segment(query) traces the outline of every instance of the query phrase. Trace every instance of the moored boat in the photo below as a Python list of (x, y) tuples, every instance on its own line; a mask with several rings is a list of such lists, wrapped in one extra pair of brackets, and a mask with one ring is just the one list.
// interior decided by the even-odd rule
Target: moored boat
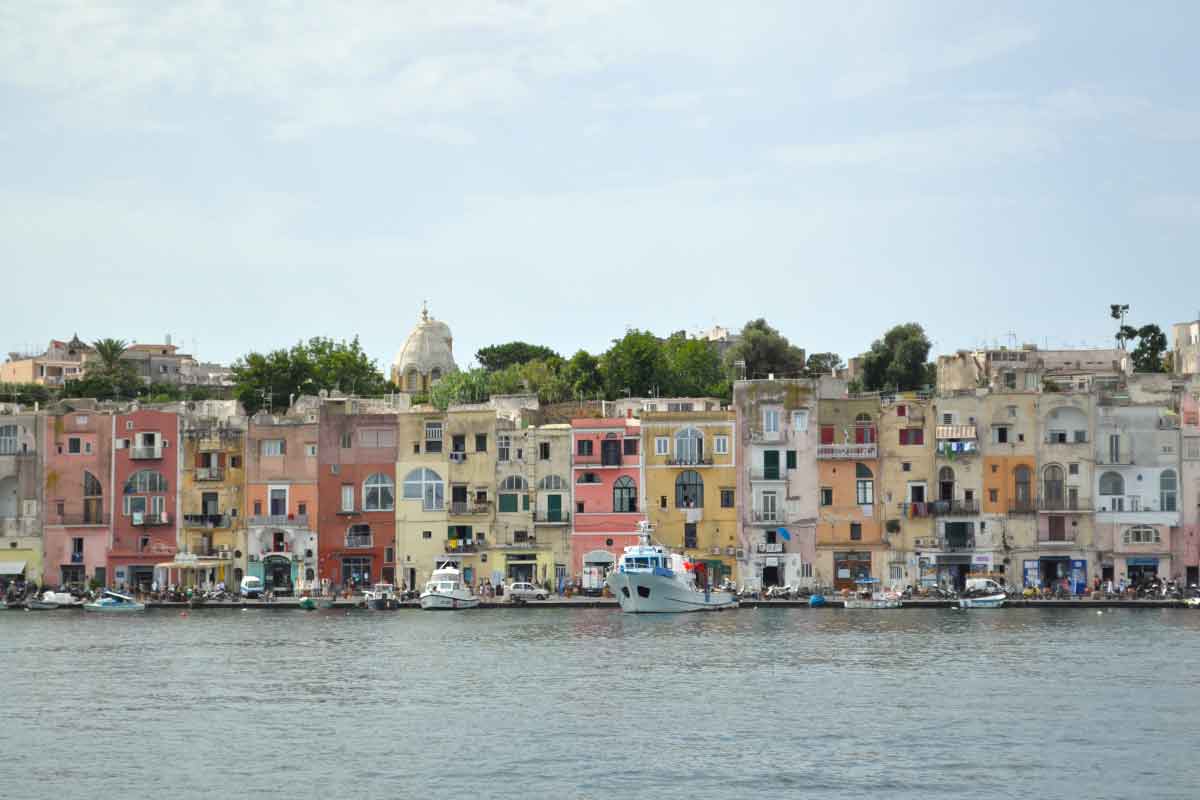
[(882, 590), (879, 579), (875, 578), (864, 578), (856, 581), (856, 590), (844, 602), (844, 607), (848, 609), (893, 609), (902, 607), (902, 600), (899, 594)]
[(479, 604), (479, 599), (461, 580), (461, 575), (458, 569), (448, 564), (433, 571), (431, 577), (420, 596), (420, 607), (425, 610), (450, 610), (476, 608)]
[(374, 610), (385, 610), (398, 608), (398, 602), (395, 588), (392, 584), (382, 583), (377, 583), (371, 589), (364, 591), (364, 602), (367, 608)]
[(702, 565), (686, 560), (683, 556), (651, 542), (652, 525), (643, 520), (639, 525), (640, 544), (625, 547), (616, 567), (605, 578), (606, 584), (626, 613), (671, 613), (722, 610), (738, 607), (738, 598), (731, 592), (711, 589)]
[(300, 598), (298, 602), (298, 607), (303, 610), (314, 610), (318, 607), (315, 599), (306, 595)]
[(104, 590), (100, 598), (90, 603), (85, 603), (83, 607), (86, 612), (125, 613), (145, 611), (146, 607), (143, 603), (138, 602), (132, 597), (109, 590)]
[(1007, 598), (1004, 588), (996, 581), (987, 577), (968, 577), (964, 591), (959, 598), (959, 607), (964, 609), (977, 608), (999, 608), (1003, 606)]

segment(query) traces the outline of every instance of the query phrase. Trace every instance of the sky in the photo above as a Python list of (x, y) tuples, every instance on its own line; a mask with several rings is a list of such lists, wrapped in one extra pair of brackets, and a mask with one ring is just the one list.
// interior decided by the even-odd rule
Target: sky
[(898, 322), (921, 322), (940, 353), (994, 343), (1110, 346), (1115, 329), (1108, 305), (1129, 303), (1129, 323), (1169, 325), (1200, 316), (1200, 48), (1200, 4), (1071, 2), (712, 3), (617, 0), (554, 2), (115, 2), (8, 3), (0, 7), (0, 257), (3, 279), (0, 352), (43, 348), (50, 338), (173, 340), (202, 359), (224, 361), (317, 335), (359, 339), (385, 371), (427, 301), (431, 313), (451, 326), (460, 367), (482, 346), (512, 340), (600, 352), (630, 326), (667, 334), (765, 317), (800, 347), (851, 356)]

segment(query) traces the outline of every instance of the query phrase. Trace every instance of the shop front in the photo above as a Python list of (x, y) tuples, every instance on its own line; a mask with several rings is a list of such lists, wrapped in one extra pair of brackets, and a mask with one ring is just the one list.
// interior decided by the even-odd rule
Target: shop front
[(1129, 556), (1124, 559), (1125, 563), (1127, 584), (1136, 586), (1151, 582), (1160, 575), (1160, 561), (1159, 557), (1139, 556)]
[(857, 581), (871, 577), (871, 551), (835, 551), (833, 555), (834, 565), (834, 590), (854, 589)]

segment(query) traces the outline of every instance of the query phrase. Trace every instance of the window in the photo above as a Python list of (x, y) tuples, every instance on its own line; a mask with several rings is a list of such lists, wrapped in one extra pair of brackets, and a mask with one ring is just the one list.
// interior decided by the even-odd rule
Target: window
[(1087, 436), (1087, 430), (1074, 430), (1074, 443), (1085, 443), (1088, 441)]
[(1066, 518), (1060, 515), (1048, 515), (1048, 541), (1066, 541), (1066, 531), (1065, 524)]
[(874, 503), (873, 486), (873, 474), (868, 467), (860, 463), (856, 464), (856, 503), (859, 505), (870, 505)]
[(477, 433), (474, 438), (475, 440), (475, 452), (480, 453), (487, 451), (487, 441), (488, 437), (486, 433)]
[(666, 510), (668, 506), (668, 501), (667, 496), (660, 496), (660, 509)]
[(588, 439), (579, 439), (577, 442), (577, 455), (585, 457), (589, 457), (593, 455), (594, 449), (594, 444), (592, 440)]
[(698, 472), (691, 470), (687, 470), (680, 473), (676, 481), (676, 500), (675, 504), (677, 508), (703, 508), (703, 482)]
[(443, 424), (439, 421), (429, 421), (425, 423), (425, 453), (438, 453), (442, 452), (443, 431)]
[(345, 432), (340, 435), (340, 449), (351, 449), (353, 442), (353, 438), (351, 432)]
[(518, 497), (523, 497), (524, 507), (527, 511), (528, 506), (527, 483), (521, 476), (509, 476), (502, 481), (498, 489), (498, 510), (502, 513), (517, 513), (519, 505)]
[(894, 582), (904, 580), (904, 567), (901, 565), (896, 565), (894, 564), (889, 566), (889, 579)]
[(833, 506), (833, 491), (832, 487), (822, 487), (820, 490), (820, 502), (821, 506)]
[(1099, 483), (1099, 491), (1102, 496), (1119, 496), (1124, 495), (1124, 484), (1122, 476), (1118, 473), (1109, 471), (1102, 474)]
[(272, 457), (285, 455), (286, 451), (285, 439), (265, 439), (260, 442), (260, 452), (262, 457)]
[(1109, 463), (1120, 463), (1120, 434), (1111, 434), (1109, 437)]
[(670, 450), (669, 439), (668, 437), (656, 437), (655, 442), (655, 455), (662, 456), (668, 455)]
[(911, 472), (912, 465), (911, 462), (902, 462), (901, 467), (903, 472)]
[(855, 425), (855, 444), (871, 444), (876, 442), (876, 431), (869, 414), (861, 413), (856, 416)]
[(1065, 444), (1067, 441), (1067, 432), (1064, 430), (1050, 430), (1048, 433), (1048, 437), (1047, 441), (1050, 443), (1059, 444)]
[(684, 547), (694, 549), (698, 547), (698, 542), (697, 527), (696, 523), (685, 523), (684, 528)]
[(923, 428), (905, 428), (899, 430), (899, 445), (923, 445)]
[(797, 469), (797, 451), (793, 450), (786, 450), (786, 469), (791, 470)]
[(550, 460), (550, 442), (540, 442), (538, 446), (539, 456), (539, 460)]
[(955, 412), (947, 412), (942, 414), (942, 425), (947, 426), (951, 426), (955, 424)]
[(862, 527), (861, 523), (850, 523), (850, 539), (855, 541), (862, 540)]
[(594, 484), (600, 482), (598, 475), (593, 472), (582, 472), (577, 479), (577, 483), (584, 484)]
[(305, 453), (307, 457), (316, 457), (318, 453), (318, 448), (317, 444), (305, 444)]
[(1068, 474), (1072, 476), (1079, 476), (1079, 463), (1069, 463), (1068, 468)]
[(341, 558), (342, 566), (342, 585), (366, 585), (371, 583), (371, 559), (363, 557), (348, 558)]
[(346, 538), (346, 546), (351, 548), (358, 547), (372, 547), (372, 538), (370, 525), (366, 524), (355, 524), (348, 527)]
[(702, 436), (698, 430), (690, 426), (679, 431), (675, 437), (675, 454), (677, 463), (686, 464), (699, 464), (703, 457), (703, 441)]
[(1161, 539), (1160, 532), (1155, 528), (1147, 526), (1135, 526), (1125, 530), (1123, 534), (1123, 542), (1126, 544), (1155, 544), (1160, 543)]
[(390, 511), (394, 509), (394, 483), (391, 478), (382, 473), (375, 473), (368, 477), (364, 484), (364, 496), (363, 507), (365, 511)]
[(501, 462), (507, 462), (511, 460), (511, 436), (506, 434), (497, 435), (497, 459)]
[(1165, 470), (1160, 477), (1160, 511), (1177, 511), (1177, 477), (1174, 470)]
[(720, 504), (722, 508), (733, 508), (735, 501), (735, 490), (732, 488), (722, 488), (720, 491)]
[(1001, 444), (1009, 442), (1009, 430), (1008, 426), (993, 426), (993, 443)]
[(729, 450), (729, 438), (726, 436), (714, 436), (714, 453), (722, 455), (728, 454)]
[(779, 433), (780, 413), (778, 409), (763, 409), (763, 427), (764, 433)]
[(638, 453), (638, 449), (639, 439), (626, 438), (623, 443), (623, 454), (626, 456), (636, 456)]
[(421, 468), (412, 471), (406, 475), (403, 485), (403, 498), (407, 500), (421, 500), (423, 511), (441, 511), (444, 507), (444, 484), (440, 475), (431, 469)]
[(822, 424), (820, 430), (820, 444), (825, 445), (832, 445), (834, 442), (834, 426), (830, 424)]
[(355, 498), (354, 486), (351, 484), (342, 484), (341, 489), (341, 503), (340, 510), (343, 512), (353, 512), (355, 509), (354, 496)]
[(124, 494), (128, 495), (135, 494), (167, 493), (167, 482), (161, 474), (152, 470), (140, 470), (130, 476), (124, 486)]
[(906, 405), (902, 404), (898, 404), (896, 407), (896, 415), (899, 417), (907, 417), (907, 410)]
[(1031, 471), (1027, 466), (1021, 465), (1014, 469), (1015, 501), (1020, 507), (1029, 508), (1032, 504), (1031, 481)]
[(632, 513), (637, 511), (637, 491), (635, 483), (629, 476), (621, 476), (613, 483), (613, 511), (619, 513)]
[(998, 490), (994, 488), (988, 489), (989, 501), (993, 503), (998, 502)]
[(1007, 406), (1008, 416), (1014, 419), (1017, 417), (1017, 406), (1013, 405)]
[(4, 425), (0, 427), (0, 455), (13, 455), (17, 453), (17, 425)]
[(801, 410), (793, 411), (792, 416), (792, 425), (794, 430), (798, 432), (807, 432), (808, 428), (809, 414), (807, 409)]
[(425, 530), (427, 531), (422, 531), (422, 539), (427, 540), (432, 540), (432, 531)]
[(81, 439), (77, 437), (70, 437), (68, 440), (68, 454), (77, 454), (81, 453)]
[(456, 453), (466, 453), (466, 438), (465, 434), (455, 434), (457, 435), (452, 435), (451, 452)]

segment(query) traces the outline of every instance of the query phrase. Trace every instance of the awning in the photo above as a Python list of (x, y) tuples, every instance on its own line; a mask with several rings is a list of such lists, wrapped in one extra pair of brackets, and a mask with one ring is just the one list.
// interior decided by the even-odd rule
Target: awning
[(588, 564), (612, 564), (616, 561), (615, 556), (607, 551), (601, 550), (594, 550), (583, 555), (583, 563)]
[(175, 561), (155, 564), (155, 568), (164, 569), (209, 569), (216, 568), (231, 563), (233, 559), (207, 559), (203, 560)]
[(1127, 566), (1152, 566), (1157, 567), (1160, 559), (1151, 557), (1126, 557), (1125, 561)]
[(940, 439), (977, 439), (976, 426), (972, 425), (944, 425), (935, 427), (935, 438)]
[(13, 561), (0, 562), (0, 576), (11, 575), (20, 575), (24, 573), (26, 562), (24, 561), (17, 562)]

